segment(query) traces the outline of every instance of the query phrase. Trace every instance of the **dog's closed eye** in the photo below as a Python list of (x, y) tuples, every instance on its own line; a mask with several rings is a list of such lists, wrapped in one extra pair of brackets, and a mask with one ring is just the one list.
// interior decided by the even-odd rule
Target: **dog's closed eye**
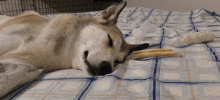
[(108, 34), (109, 42), (109, 46), (112, 47), (113, 46), (113, 42), (110, 36)]
[(87, 59), (88, 55), (89, 52), (87, 51), (85, 51), (84, 54), (85, 59)]

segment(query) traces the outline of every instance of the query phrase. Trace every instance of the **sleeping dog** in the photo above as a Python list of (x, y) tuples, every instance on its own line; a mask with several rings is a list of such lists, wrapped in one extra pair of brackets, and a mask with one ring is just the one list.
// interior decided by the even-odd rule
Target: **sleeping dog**
[(116, 62), (122, 63), (125, 59), (132, 51), (139, 50), (147, 48), (150, 44), (143, 44), (137, 45), (127, 44), (123, 39), (122, 33), (116, 25), (119, 15), (123, 9), (126, 5), (126, 1), (118, 4), (113, 5), (104, 10), (99, 16), (95, 18), (90, 15), (86, 15), (64, 14), (58, 14), (52, 18), (46, 18), (35, 12), (31, 11), (27, 11), (20, 15), (14, 17), (10, 17), (5, 19), (1, 21), (0, 30), (0, 41), (2, 42), (0, 46), (0, 63), (8, 63), (17, 64), (25, 66), (33, 66), (39, 69), (45, 68), (49, 71), (72, 68), (81, 70), (87, 74), (95, 76), (101, 75), (105, 75), (113, 72), (116, 66), (114, 66)]
[(136, 45), (128, 44), (124, 41), (122, 33), (116, 25), (119, 15), (123, 9), (126, 5), (126, 2), (121, 2), (123, 3), (113, 5), (104, 10), (98, 17), (94, 17), (90, 15), (86, 15), (64, 14), (58, 14), (52, 18), (46, 18), (35, 12), (31, 11), (27, 11), (20, 15), (12, 17), (9, 17), (0, 21), (0, 90), (0, 98), (6, 94), (20, 85), (31, 81), (35, 79), (46, 70), (46, 72), (58, 70), (63, 69), (77, 69), (81, 70), (87, 74), (94, 76), (105, 75), (111, 73), (115, 70), (116, 63), (123, 63), (128, 55), (134, 51), (135, 51), (147, 48), (149, 45), (148, 43)]

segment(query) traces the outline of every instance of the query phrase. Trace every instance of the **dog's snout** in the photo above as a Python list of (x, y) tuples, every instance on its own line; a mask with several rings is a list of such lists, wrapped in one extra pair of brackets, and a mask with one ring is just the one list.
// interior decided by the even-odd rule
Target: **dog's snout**
[(98, 74), (103, 75), (108, 74), (112, 72), (111, 64), (105, 61), (103, 61), (100, 65), (100, 73)]
[(101, 64), (97, 67), (95, 67), (91, 65), (90, 64), (86, 59), (85, 62), (88, 67), (88, 71), (90, 74), (95, 76), (104, 75), (111, 73), (112, 73), (111, 63), (110, 65), (110, 63), (105, 61), (101, 62)]

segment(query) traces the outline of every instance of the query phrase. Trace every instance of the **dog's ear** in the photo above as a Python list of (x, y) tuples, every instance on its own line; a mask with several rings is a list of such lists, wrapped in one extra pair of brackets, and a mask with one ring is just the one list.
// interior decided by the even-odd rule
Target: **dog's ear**
[(111, 24), (116, 24), (118, 17), (121, 12), (126, 5), (128, 3), (124, 1), (125, 2), (122, 2), (118, 4), (113, 5), (109, 7), (102, 12), (98, 18), (98, 22), (102, 24), (108, 24), (106, 23)]
[(149, 44), (147, 43), (143, 43), (145, 44), (137, 44), (135, 45), (129, 44), (130, 46), (130, 53), (133, 53), (131, 52), (136, 51), (148, 48), (149, 46)]

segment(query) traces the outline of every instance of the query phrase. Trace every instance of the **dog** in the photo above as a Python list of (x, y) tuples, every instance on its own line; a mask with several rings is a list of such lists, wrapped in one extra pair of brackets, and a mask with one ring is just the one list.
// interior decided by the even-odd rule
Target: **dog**
[(135, 51), (145, 49), (150, 45), (148, 43), (142, 44), (129, 44), (124, 41), (122, 33), (116, 24), (118, 19), (119, 15), (126, 5), (126, 2), (121, 2), (121, 3), (113, 5), (102, 11), (98, 17), (94, 17), (90, 15), (84, 14), (73, 14), (69, 13), (63, 14), (58, 14), (52, 18), (47, 18), (42, 16), (38, 13), (33, 11), (27, 11), (17, 16), (7, 18), (1, 21), (2, 25), (0, 25), (0, 41), (5, 45), (1, 45), (0, 56), (0, 62), (17, 63), (36, 67), (38, 69), (46, 68), (48, 71), (52, 71), (64, 69), (78, 69), (84, 72), (89, 75), (96, 76), (104, 75), (112, 73), (115, 69), (115, 63), (123, 63), (128, 55)]

